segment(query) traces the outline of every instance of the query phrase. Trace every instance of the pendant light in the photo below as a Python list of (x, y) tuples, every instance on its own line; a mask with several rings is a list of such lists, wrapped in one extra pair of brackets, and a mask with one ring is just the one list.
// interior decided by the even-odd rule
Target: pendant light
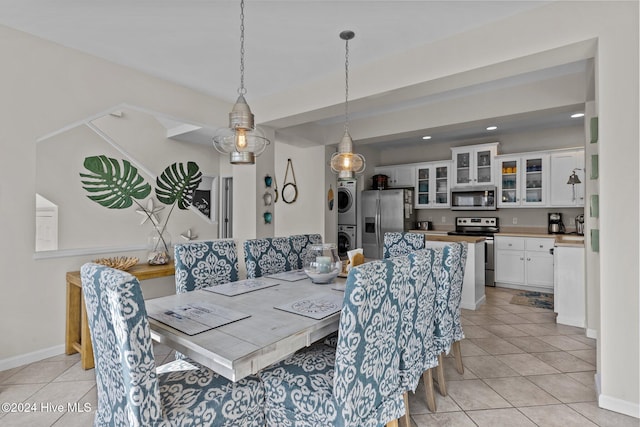
[(241, 0), (240, 29), (240, 86), (237, 91), (239, 95), (235, 104), (229, 114), (229, 127), (219, 129), (213, 137), (213, 143), (216, 150), (223, 154), (230, 154), (230, 163), (235, 164), (255, 164), (255, 156), (259, 156), (270, 142), (259, 129), (255, 127), (254, 121), (254, 117), (244, 97), (246, 90), (244, 86), (244, 0)]
[(353, 31), (345, 30), (340, 33), (340, 38), (345, 41), (345, 130), (341, 141), (338, 146), (338, 151), (331, 156), (331, 168), (334, 173), (338, 173), (338, 180), (354, 179), (356, 174), (364, 172), (365, 167), (365, 159), (361, 154), (353, 153), (353, 141), (349, 133), (348, 128), (349, 116), (348, 105), (349, 73), (348, 75), (349, 55), (349, 49), (348, 44), (349, 40), (353, 39), (355, 35)]

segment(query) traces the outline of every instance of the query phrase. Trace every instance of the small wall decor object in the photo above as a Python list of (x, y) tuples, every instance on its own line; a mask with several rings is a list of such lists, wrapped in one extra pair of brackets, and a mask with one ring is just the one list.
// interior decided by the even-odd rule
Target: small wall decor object
[(265, 224), (271, 224), (272, 220), (272, 213), (267, 211), (267, 212), (264, 213), (263, 216)]
[[(284, 181), (285, 183), (282, 190), (282, 198), (285, 203), (290, 204), (294, 203), (298, 196), (298, 192), (296, 182), (295, 174), (292, 163), (292, 160), (289, 158), (287, 162), (287, 166)], [(290, 169), (293, 177), (291, 182), (287, 182), (287, 177)]]
[(183, 239), (187, 241), (191, 241), (197, 239), (198, 236), (194, 234), (193, 234), (191, 229), (188, 229), (187, 231), (181, 234), (181, 236)]
[(271, 187), (273, 181), (271, 176), (270, 175), (266, 175), (264, 179), (265, 185), (267, 187)]
[(334, 194), (331, 183), (330, 185), (330, 189), (328, 191), (328, 206), (330, 211), (333, 210), (334, 202)]
[(590, 216), (594, 218), (600, 217), (599, 216), (599, 195), (597, 194), (593, 194), (595, 195), (591, 195), (590, 202)]
[(273, 196), (270, 191), (267, 190), (264, 194), (263, 197), (264, 204), (265, 206), (269, 206), (272, 204), (273, 200)]
[(164, 206), (154, 206), (154, 199), (150, 197), (147, 201), (146, 207), (142, 207), (135, 212), (143, 216), (143, 218), (140, 224), (141, 226), (149, 219), (153, 224), (157, 225), (159, 224), (159, 220), (156, 214), (160, 211), (164, 209)]
[(100, 258), (93, 260), (94, 263), (121, 270), (126, 271), (138, 263), (139, 259), (136, 257), (126, 257), (121, 257)]
[(591, 248), (593, 252), (599, 252), (599, 229), (591, 229)]
[(591, 156), (591, 171), (590, 178), (593, 179), (598, 179), (599, 175), (599, 155), (595, 154)]
[(592, 117), (590, 120), (590, 143), (597, 143), (598, 139), (598, 117)]

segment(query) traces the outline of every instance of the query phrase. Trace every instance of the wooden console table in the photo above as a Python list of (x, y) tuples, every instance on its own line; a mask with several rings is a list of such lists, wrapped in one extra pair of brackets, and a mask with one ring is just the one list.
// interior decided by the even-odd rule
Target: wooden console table
[[(66, 293), (66, 333), (65, 348), (66, 354), (80, 353), (82, 365), (83, 369), (90, 369), (94, 367), (94, 357), (86, 311), (82, 290), (80, 271), (66, 272), (66, 280), (67, 284)], [(173, 262), (169, 264), (160, 266), (154, 266), (146, 264), (138, 264), (134, 266), (127, 271), (139, 280), (144, 280), (170, 276), (175, 274), (175, 267)]]

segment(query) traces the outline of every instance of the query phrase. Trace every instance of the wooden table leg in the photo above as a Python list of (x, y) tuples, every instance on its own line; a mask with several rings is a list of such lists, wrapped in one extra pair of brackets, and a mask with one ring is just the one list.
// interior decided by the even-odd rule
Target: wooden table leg
[(78, 351), (74, 345), (75, 343), (79, 343), (81, 340), (80, 324), (81, 326), (81, 315), (80, 311), (81, 305), (81, 289), (69, 282), (67, 282), (66, 303), (66, 323), (65, 350), (66, 354), (73, 354)]
[(81, 340), (80, 344), (81, 348), (81, 360), (83, 369), (89, 369), (94, 368), (94, 357), (90, 332), (84, 299), (83, 295), (81, 294), (80, 302), (81, 308)]

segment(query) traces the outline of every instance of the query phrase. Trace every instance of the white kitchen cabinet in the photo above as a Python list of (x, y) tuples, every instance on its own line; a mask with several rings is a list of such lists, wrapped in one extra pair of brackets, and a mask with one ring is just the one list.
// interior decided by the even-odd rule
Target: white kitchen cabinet
[(388, 187), (415, 187), (415, 167), (406, 165), (396, 165), (394, 166), (381, 166), (374, 169), (375, 174), (382, 174), (388, 176)]
[[(584, 206), (585, 168), (584, 149), (575, 149), (571, 150), (564, 150), (550, 153), (550, 201), (549, 206), (556, 207), (565, 207)], [(582, 183), (573, 185), (566, 183), (574, 170), (581, 182)]]
[(549, 238), (514, 237), (496, 235), (495, 240), (495, 279), (498, 286), (529, 290), (535, 290), (545, 292), (553, 292), (554, 282), (554, 261), (552, 251), (555, 239)]
[(585, 277), (585, 264), (584, 247), (558, 246), (554, 248), (554, 311), (558, 314), (556, 320), (557, 323), (583, 328), (586, 327), (586, 300)]
[(444, 162), (433, 162), (421, 164), (415, 167), (415, 207), (420, 209), (429, 208), (445, 208), (450, 206), (450, 168), (451, 162), (446, 161)]
[(497, 151), (498, 142), (484, 144), (461, 147), (452, 147), (453, 173), (452, 185), (457, 187), (462, 186), (489, 185), (494, 183), (494, 161)]
[(534, 207), (547, 205), (549, 157), (547, 153), (536, 153), (511, 156), (498, 156), (495, 163), (498, 173), (497, 185), (498, 189), (498, 207)]

